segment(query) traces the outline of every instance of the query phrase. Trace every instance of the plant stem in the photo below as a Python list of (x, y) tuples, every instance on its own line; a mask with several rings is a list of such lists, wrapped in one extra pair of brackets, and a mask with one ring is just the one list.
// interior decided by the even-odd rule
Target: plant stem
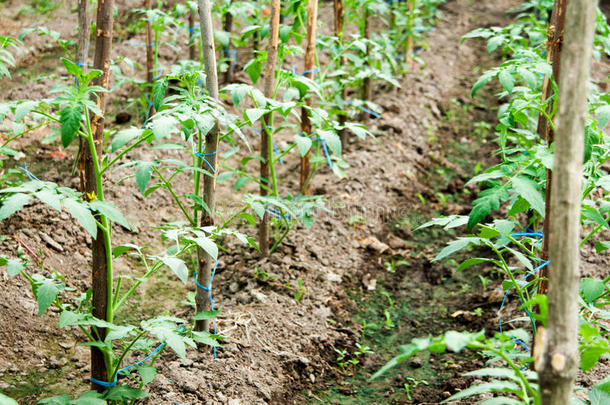
[(182, 212), (185, 216), (191, 226), (196, 226), (195, 220), (191, 217), (178, 197), (173, 190), (171, 184), (167, 181), (159, 170), (153, 165), (153, 169), (159, 177), (163, 183)]

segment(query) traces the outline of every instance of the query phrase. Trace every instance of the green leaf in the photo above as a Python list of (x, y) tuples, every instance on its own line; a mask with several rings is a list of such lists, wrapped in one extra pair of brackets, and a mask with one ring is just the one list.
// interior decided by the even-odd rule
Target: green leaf
[(492, 79), (493, 75), (492, 73), (488, 71), (481, 76), (473, 86), (472, 90), (471, 91), (471, 97), (474, 97), (475, 93), (481, 88), (484, 86)]
[(75, 312), (69, 311), (65, 310), (67, 311), (62, 311), (59, 318), (59, 327), (62, 328), (69, 326), (76, 325), (80, 319), (79, 315)]
[(207, 345), (213, 347), (217, 347), (220, 345), (219, 344), (217, 340), (213, 335), (206, 331), (199, 332), (197, 331), (193, 331), (193, 335), (192, 336), (193, 340), (199, 343)]
[(610, 403), (610, 380), (607, 380), (599, 384), (595, 385), (589, 394), (589, 399), (592, 405), (606, 405)]
[(606, 250), (610, 249), (610, 241), (597, 241), (595, 245), (596, 252), (599, 253)]
[(154, 107), (157, 111), (160, 109), (168, 84), (168, 78), (166, 77), (162, 80), (158, 80), (154, 82), (153, 89), (153, 101)]
[(515, 81), (513, 76), (512, 73), (507, 70), (503, 70), (499, 73), (498, 78), (503, 88), (509, 93), (511, 93), (514, 87)]
[(372, 375), (369, 379), (369, 382), (379, 377), (391, 369), (395, 367), (399, 364), (405, 361), (414, 355), (421, 351), (426, 349), (427, 346), (423, 347), (414, 343), (409, 343), (411, 344), (404, 345), (400, 347), (401, 353), (393, 358), (389, 361), (380, 369)]
[(35, 293), (38, 304), (38, 316), (42, 315), (52, 304), (59, 292), (58, 285), (49, 279), (45, 279), (42, 284), (35, 289)]
[(25, 205), (31, 201), (32, 196), (28, 194), (17, 193), (12, 195), (2, 202), (2, 206), (0, 208), (0, 221), (4, 220), (16, 212), (22, 209)]
[(72, 104), (63, 108), (60, 112), (60, 116), (59, 121), (61, 125), (61, 139), (63, 147), (68, 147), (70, 144), (76, 137), (81, 124), (82, 108), (81, 104)]
[(217, 260), (218, 254), (218, 248), (212, 239), (205, 237), (192, 238), (193, 243), (194, 242), (209, 255), (211, 256), (213, 260)]
[(125, 145), (132, 140), (138, 138), (142, 135), (145, 130), (140, 128), (130, 127), (130, 128), (122, 130), (117, 133), (112, 140), (111, 147), (111, 151), (113, 152), (119, 149)]
[(18, 403), (16, 401), (9, 397), (1, 393), (0, 394), (0, 405), (18, 405)]
[(209, 320), (215, 318), (220, 312), (220, 310), (215, 310), (213, 311), (201, 311), (195, 314), (193, 318), (193, 320)]
[(297, 146), (297, 148), (301, 157), (304, 157), (310, 149), (313, 143), (311, 139), (307, 137), (303, 136), (296, 134), (298, 135), (294, 135), (294, 139)]
[(266, 110), (261, 108), (248, 108), (250, 109), (246, 109), (244, 113), (250, 124), (250, 125), (254, 126), (257, 121), (266, 113)]
[(607, 105), (607, 104), (600, 107), (596, 110), (598, 123), (598, 129), (602, 129), (607, 125), (610, 120), (610, 105)]
[(137, 246), (132, 244), (122, 244), (124, 245), (119, 245), (113, 248), (113, 257), (118, 257), (127, 252), (130, 250), (135, 250), (139, 251), (141, 249)]
[(118, 208), (117, 208), (112, 204), (108, 202), (103, 202), (98, 200), (90, 201), (91, 208), (105, 216), (111, 221), (119, 224), (129, 230), (131, 229), (130, 225)]
[(15, 108), (15, 122), (21, 122), (29, 112), (37, 106), (38, 102), (34, 101), (25, 101), (21, 103)]
[(537, 85), (538, 81), (536, 74), (524, 68), (517, 68), (517, 72), (525, 81), (532, 90), (536, 90)]
[(482, 202), (474, 206), (469, 215), (467, 226), (468, 231), (472, 231), (475, 225), (477, 224), (487, 217), (491, 212), (492, 208), (488, 199), (484, 199)]
[(479, 403), (479, 405), (520, 405), (524, 404), (520, 401), (512, 398), (500, 396), (496, 397), (485, 400)]
[(144, 194), (148, 185), (150, 181), (153, 169), (153, 166), (155, 166), (155, 162), (142, 162), (142, 161), (138, 163), (137, 168), (135, 175), (136, 183), (138, 187), (142, 194)]
[(252, 59), (244, 68), (248, 74), (253, 84), (256, 84), (260, 76), (262, 69), (262, 62), (257, 59)]
[(61, 206), (60, 197), (55, 190), (42, 189), (34, 193), (35, 197), (45, 204), (58, 211), (61, 211)]
[(605, 286), (603, 280), (598, 279), (594, 278), (584, 278), (581, 282), (580, 289), (587, 303), (592, 303), (604, 294)]
[(587, 219), (604, 227), (605, 228), (609, 228), (608, 223), (601, 213), (595, 208), (591, 207), (584, 207), (582, 210), (582, 216)]
[(460, 352), (464, 348), (470, 343), (472, 339), (472, 335), (467, 332), (447, 331), (445, 335), (444, 340), (443, 340), (448, 349), (452, 350), (454, 352)]
[(152, 125), (152, 129), (154, 136), (157, 141), (161, 140), (165, 138), (169, 138), (173, 134), (179, 132), (178, 125), (178, 121), (174, 117), (170, 116), (161, 116), (155, 115)]
[(508, 392), (515, 391), (519, 390), (519, 386), (513, 383), (504, 381), (499, 381), (495, 380), (488, 383), (484, 383), (474, 386), (469, 387), (460, 391), (442, 402), (445, 403), (458, 400), (459, 399), (472, 397), (481, 394), (485, 393), (502, 392)]
[(488, 262), (492, 259), (476, 258), (470, 258), (461, 263), (459, 267), (457, 269), (458, 272), (477, 264), (479, 264), (484, 262)]
[(106, 405), (107, 401), (102, 398), (102, 394), (95, 391), (88, 391), (83, 393), (80, 397), (72, 401), (69, 405)]
[(61, 395), (44, 399), (37, 402), (37, 404), (58, 405), (70, 405), (70, 403), (71, 399), (69, 395), (65, 394), (61, 394)]
[(590, 346), (585, 349), (581, 354), (581, 367), (583, 372), (587, 372), (594, 367), (602, 356), (610, 352), (610, 348), (607, 346)]
[(175, 257), (170, 257), (164, 256), (166, 257), (160, 257), (159, 259), (172, 270), (181, 281), (186, 284), (188, 280), (188, 269), (184, 261)]
[(513, 187), (518, 194), (529, 203), (531, 207), (535, 210), (543, 217), (545, 213), (545, 204), (540, 192), (538, 190), (535, 183), (531, 180), (527, 178), (523, 177), (516, 177), (512, 179), (512, 183)]
[(331, 131), (319, 131), (318, 134), (320, 138), (324, 140), (328, 148), (334, 154), (341, 157), (342, 150), (342, 146), (340, 138), (335, 132)]
[(481, 240), (477, 237), (461, 237), (456, 240), (449, 242), (445, 248), (441, 251), (433, 261), (438, 261), (471, 245), (479, 245)]
[(97, 225), (94, 217), (89, 209), (82, 203), (76, 201), (70, 198), (63, 199), (64, 206), (68, 209), (69, 212), (77, 221), (92, 237), (94, 240), (97, 236)]
[(137, 370), (140, 376), (143, 385), (149, 384), (149, 383), (153, 382), (155, 378), (157, 373), (157, 369), (155, 367), (147, 365), (141, 365), (143, 366), (138, 366)]
[(25, 269), (25, 265), (23, 261), (21, 259), (15, 258), (11, 258), (6, 261), (7, 272), (10, 277), (13, 277), (17, 275), (23, 270)]
[(61, 60), (63, 64), (68, 72), (69, 73), (74, 76), (80, 76), (82, 72), (78, 65), (72, 61), (66, 58), (61, 57)]
[(109, 389), (104, 395), (104, 399), (109, 400), (117, 401), (121, 401), (129, 399), (138, 399), (145, 398), (150, 395), (144, 391), (140, 389), (131, 387), (124, 385), (118, 385)]
[(250, 180), (250, 177), (245, 176), (241, 176), (236, 180), (233, 188), (236, 191), (240, 189), (246, 185)]

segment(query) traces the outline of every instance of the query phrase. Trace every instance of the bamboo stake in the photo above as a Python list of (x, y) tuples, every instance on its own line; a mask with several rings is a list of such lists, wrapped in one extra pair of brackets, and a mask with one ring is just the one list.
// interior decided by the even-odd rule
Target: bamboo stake
[[(199, 10), (201, 34), (201, 40), (206, 78), (206, 88), (210, 96), (217, 101), (219, 97), (217, 69), (210, 0), (199, 0)], [(213, 167), (212, 176), (205, 175), (203, 182), (203, 200), (209, 208), (211, 215), (203, 210), (200, 224), (202, 228), (214, 224), (213, 214), (215, 210), (215, 198), (217, 167), (217, 154), (219, 138), (218, 133), (218, 120), (213, 127), (206, 135), (204, 159)], [(212, 268), (216, 265), (214, 259), (200, 248), (198, 254), (198, 281), (200, 285), (209, 286)], [(199, 287), (196, 294), (196, 302), (197, 312), (209, 310), (211, 305), (208, 293)], [(209, 320), (199, 320), (195, 324), (196, 331), (209, 331)], [(206, 169), (208, 165), (201, 161), (202, 168)]]
[[(280, 0), (272, 0), (270, 18), (270, 37), (267, 52), (267, 62), (264, 86), (264, 93), (265, 97), (270, 98), (274, 97), (275, 87), (275, 76), (278, 54), (279, 30), (280, 13), (281, 7)], [(260, 168), (261, 185), (260, 192), (261, 196), (269, 195), (268, 188), (271, 184), (271, 160), (273, 156), (272, 135), (272, 129), (266, 127), (272, 127), (273, 121), (273, 113), (267, 113), (263, 119), (263, 125), (261, 131), (261, 155), (263, 159)], [(265, 210), (259, 229), (259, 246), (262, 256), (265, 257), (269, 255), (269, 213)]]
[[(146, 55), (147, 77), (147, 82), (149, 83), (151, 91), (150, 92), (150, 98), (147, 102), (151, 103), (153, 99), (152, 91), (154, 79), (154, 57), (153, 36), (152, 27), (149, 18), (147, 18), (146, 23)], [(148, 117), (149, 120), (154, 114), (154, 106), (146, 106), (149, 110)], [(145, 4), (144, 6), (147, 11), (151, 10), (151, 0), (145, 0)]]
[[(361, 88), (361, 92), (360, 96), (361, 100), (365, 101), (370, 100), (371, 96), (371, 81), (370, 77), (366, 77), (363, 81)], [(367, 6), (365, 5), (363, 10), (364, 16), (363, 14), (364, 22), (361, 28), (361, 36), (366, 39), (370, 39), (369, 20), (369, 11)], [(368, 121), (368, 113), (364, 112), (361, 115), (363, 121)], [(367, 55), (364, 56), (368, 58), (368, 43), (367, 46)], [(366, 63), (368, 66), (368, 61)]]
[[(315, 44), (316, 40), (317, 18), (318, 0), (308, 0), (306, 28), (307, 30), (307, 40), (304, 67), (304, 76), (313, 80), (316, 59)], [(300, 185), (302, 195), (310, 195), (310, 184), (308, 180), (311, 170), (311, 149), (306, 155), (301, 158)], [(301, 115), (301, 132), (303, 136), (311, 136), (312, 128), (309, 116), (309, 109), (302, 106)], [(306, 97), (304, 102), (307, 107), (311, 107), (312, 101), (310, 97)]]
[(566, 13), (565, 38), (561, 61), (562, 65), (557, 124), (555, 137), (554, 184), (552, 191), (550, 215), (547, 219), (550, 224), (549, 243), (549, 256), (554, 269), (549, 280), (548, 305), (548, 330), (543, 335), (541, 355), (537, 359), (536, 369), (539, 374), (542, 405), (567, 405), (571, 403), (572, 385), (578, 371), (579, 291), (579, 264), (580, 258), (579, 245), (581, 225), (580, 221), (582, 190), (582, 171), (587, 97), (597, 5), (597, 1), (585, 0), (572, 0), (567, 4)]
[(413, 46), (414, 24), (413, 25), (414, 18), (415, 6), (416, 0), (407, 0), (408, 8), (408, 22), (409, 20), (408, 29), (409, 34), (407, 38), (405, 50), (405, 63), (408, 65), (411, 60), (411, 53), (412, 55), (414, 44)]
[[(109, 306), (112, 294), (112, 276), (111, 271), (108, 267), (106, 246), (102, 233), (98, 227), (97, 236), (92, 242), (92, 293), (93, 315), (99, 319), (112, 321), (112, 310)], [(106, 0), (97, 2), (96, 33), (96, 39), (94, 63), (94, 68), (102, 71), (102, 75), (94, 79), (94, 84), (109, 90), (110, 67), (113, 26), (113, 12), (114, 0)], [(102, 113), (101, 117), (97, 115), (92, 116), (91, 125), (95, 147), (98, 156), (102, 157), (102, 147), (104, 140), (104, 116), (106, 108), (106, 92), (99, 92), (96, 97), (95, 101)], [(89, 148), (84, 147), (83, 152), (85, 174), (84, 191), (89, 194), (94, 193), (98, 195), (93, 158)], [(91, 346), (91, 377), (103, 381), (109, 378), (103, 354), (98, 348)], [(98, 328), (100, 339), (104, 339), (106, 332), (106, 328)], [(93, 389), (101, 390), (103, 387), (92, 384)]]

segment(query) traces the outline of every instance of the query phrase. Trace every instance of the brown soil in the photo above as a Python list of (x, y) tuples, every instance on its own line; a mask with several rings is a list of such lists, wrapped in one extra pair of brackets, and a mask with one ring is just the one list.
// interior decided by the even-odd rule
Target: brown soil
[[(381, 118), (367, 122), (377, 141), (354, 140), (347, 148), (348, 178), (339, 181), (327, 168), (316, 174), (312, 187), (315, 194), (323, 194), (332, 213), (320, 213), (312, 230), (294, 229), (275, 255), (262, 260), (249, 248), (229, 241), (229, 254), (223, 254), (214, 284), (215, 301), (223, 310), (219, 318), (219, 331), (226, 339), (214, 360), (209, 353), (190, 350), (184, 363), (168, 350), (158, 360), (159, 374), (150, 389), (152, 395), (144, 404), (276, 404), (307, 403), (309, 394), (335, 384), (342, 375), (337, 369), (334, 348), (354, 347), (360, 327), (350, 319), (357, 309), (348, 297), (353, 292), (368, 294), (365, 287), (388, 272), (383, 263), (392, 255), (420, 257), (396, 276), (437, 285), (452, 277), (451, 269), (428, 263), (448, 238), (434, 239), (426, 248), (409, 244), (413, 238), (409, 227), (396, 227), (396, 221), (410, 216), (413, 227), (438, 214), (466, 213), (470, 209), (463, 185), (472, 171), (448, 161), (450, 145), (457, 142), (474, 148), (473, 161), (493, 162), (493, 145), (470, 138), (473, 120), (494, 121), (495, 103), (491, 89), (482, 106), (469, 99), (469, 91), (477, 75), (472, 68), (492, 62), (481, 41), (468, 41), (459, 47), (460, 36), (477, 27), (507, 24), (507, 10), (517, 1), (503, 0), (496, 2), (448, 1), (437, 29), (429, 34), (428, 49), (419, 54), (426, 64), (402, 78), (402, 89), (375, 89), (375, 101), (384, 110)], [(21, 277), (11, 278), (0, 272), (3, 279), (0, 295), (0, 390), (19, 391), (22, 403), (34, 403), (38, 399), (60, 392), (81, 392), (88, 389), (89, 349), (77, 345), (82, 338), (78, 331), (57, 329), (57, 314), (51, 311), (39, 317), (28, 283)], [(0, 225), (0, 234), (18, 236), (37, 252), (43, 252), (46, 264), (61, 271), (70, 287), (83, 291), (89, 287), (90, 240), (66, 213), (58, 215), (40, 204), (32, 204)], [(113, 232), (117, 242), (151, 246), (151, 253), (161, 248), (157, 231), (149, 227), (180, 218), (168, 195), (159, 191), (144, 199), (132, 179), (119, 183), (129, 168), (108, 174), (109, 196), (138, 228), (132, 233), (118, 227)], [(443, 332), (434, 326), (452, 325), (459, 329), (496, 329), (498, 303), (491, 300), (498, 283), (496, 279), (486, 292), (470, 290), (444, 304), (448, 306), (443, 323), (430, 318), (423, 326), (413, 320), (413, 335)], [(30, 69), (44, 69), (44, 73), (59, 72), (58, 48), (46, 46), (45, 36), (26, 39), (26, 53), (21, 56), (13, 80), (0, 84), (3, 100), (47, 97), (54, 80), (29, 82)], [(193, 309), (180, 303), (196, 288), (191, 282), (186, 288), (169, 273), (149, 282), (129, 308), (136, 314), (156, 315), (164, 312), (189, 317)], [(66, 150), (66, 159), (52, 158), (58, 144), (41, 145), (49, 130), (41, 130), (20, 144), (33, 173), (46, 180), (76, 187), (78, 182), (70, 176), (73, 149)], [(436, 403), (471, 383), (458, 375), (481, 364), (467, 357), (454, 356), (456, 366), (435, 383), (434, 390), (422, 390), (414, 400), (418, 403)], [(22, 3), (10, 0), (0, 4), (0, 34), (13, 34), (34, 22), (33, 16), (15, 17)], [(293, 152), (279, 168), (283, 191), (297, 193), (298, 156)], [(63, 6), (44, 24), (74, 39), (75, 15)], [(129, 47), (128, 41), (142, 41), (141, 36), (121, 38), (113, 47), (114, 58), (128, 55), (133, 60), (144, 61), (144, 48)], [(307, 294), (295, 303), (292, 290), (253, 279), (255, 271), (265, 271), (281, 284), (303, 282)], [(244, 196), (234, 192), (230, 183), (219, 184), (219, 210), (226, 213)], [(582, 262), (584, 275), (607, 274), (608, 255)], [(492, 305), (478, 321), (449, 318), (457, 310), (471, 311), (481, 305)], [(119, 88), (109, 114), (112, 118), (133, 94), (133, 87)], [(607, 361), (579, 382), (586, 387), (602, 379), (610, 366)], [(161, 51), (162, 61), (168, 65), (186, 52), (182, 49)], [(460, 123), (446, 119), (456, 106), (470, 106)], [(365, 367), (374, 372), (392, 353), (378, 353)], [(131, 153), (129, 159), (151, 159), (159, 152), (141, 149)], [(374, 237), (391, 248), (382, 254), (366, 246)], [(413, 303), (429, 299), (429, 289), (423, 288), (408, 296)], [(117, 274), (132, 274), (132, 262), (117, 260)], [(437, 191), (463, 196), (447, 204), (438, 196)], [(119, 16), (140, 4), (121, 2)], [(5, 240), (0, 246), (3, 253), (11, 254), (14, 243)], [(363, 224), (348, 224), (357, 214), (363, 218)], [(452, 177), (433, 175), (441, 168)], [(186, 35), (180, 33), (176, 43), (186, 43)], [(504, 311), (518, 313), (515, 302)], [(401, 381), (392, 381), (392, 389), (401, 389)], [(279, 138), (288, 141), (293, 134), (284, 133)], [(250, 58), (244, 53), (239, 59), (242, 64)], [(330, 13), (323, 12), (322, 19), (328, 23)], [(190, 179), (182, 178), (184, 191)], [(438, 360), (439, 375), (444, 365)], [(251, 138), (254, 151), (258, 142)], [(254, 235), (253, 228), (242, 230)]]

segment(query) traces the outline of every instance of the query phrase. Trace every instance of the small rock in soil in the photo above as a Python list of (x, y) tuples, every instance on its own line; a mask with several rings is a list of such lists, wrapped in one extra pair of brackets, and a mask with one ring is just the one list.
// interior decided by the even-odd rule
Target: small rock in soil
[(376, 287), (377, 280), (371, 277), (370, 273), (366, 273), (368, 274), (365, 274), (362, 280), (363, 286), (369, 291), (373, 291), (377, 288)]
[(259, 291), (253, 290), (249, 292), (254, 298), (260, 302), (265, 302), (267, 298), (267, 296)]
[(43, 232), (39, 232), (39, 234), (42, 240), (43, 241), (50, 247), (59, 252), (63, 252), (64, 251), (63, 247), (48, 235), (47, 234)]
[(379, 254), (381, 254), (388, 250), (390, 247), (386, 244), (380, 241), (376, 238), (372, 236), (369, 236), (359, 241), (361, 246), (364, 248), (372, 250)]

